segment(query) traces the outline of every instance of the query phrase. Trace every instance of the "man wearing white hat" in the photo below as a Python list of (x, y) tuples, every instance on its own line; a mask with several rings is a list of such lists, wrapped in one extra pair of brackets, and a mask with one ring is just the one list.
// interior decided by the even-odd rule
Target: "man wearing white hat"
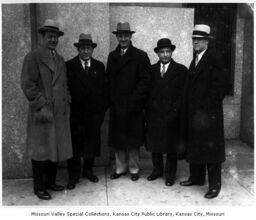
[(150, 62), (147, 53), (133, 46), (131, 40), (132, 34), (136, 32), (130, 30), (130, 26), (128, 22), (120, 23), (117, 24), (117, 30), (112, 33), (116, 35), (119, 45), (109, 54), (106, 71), (109, 77), (110, 85), (110, 96), (111, 100), (110, 111), (110, 117), (109, 142), (110, 146), (114, 148), (115, 154), (115, 172), (110, 177), (111, 179), (115, 179), (125, 174), (129, 171), (131, 175), (131, 180), (135, 181), (139, 179), (139, 147), (143, 145), (144, 141), (144, 108), (147, 95), (150, 84), (150, 72), (149, 74)]
[(69, 119), (70, 111), (70, 95), (68, 91), (67, 82), (66, 68), (64, 60), (56, 51), (56, 47), (58, 43), (58, 38), (65, 34), (59, 28), (57, 22), (48, 18), (42, 26), (38, 30), (42, 38), (42, 44), (38, 49), (27, 54), (24, 60), (21, 77), (21, 86), (23, 91), (29, 102), (28, 122), (27, 131), (27, 150), (31, 159), (34, 185), (34, 193), (41, 199), (47, 200), (51, 199), (51, 195), (48, 193), (47, 189), (55, 191), (62, 191), (64, 187), (56, 184), (57, 163), (68, 159), (72, 157), (72, 149), (70, 129)]
[(223, 107), (222, 102), (227, 91), (227, 77), (225, 69), (218, 54), (207, 47), (212, 37), (210, 34), (210, 26), (203, 24), (199, 24), (195, 25), (192, 37), (194, 53), (194, 57), (190, 65), (188, 77), (185, 86), (185, 92), (182, 117), (183, 131), (183, 136), (186, 149), (186, 159), (190, 166), (190, 175), (189, 179), (180, 183), (182, 186), (203, 185), (205, 181), (206, 168), (207, 169), (209, 186), (208, 192), (205, 194), (205, 198), (210, 199), (218, 196), (221, 189), (221, 163), (225, 161), (224, 129), (223, 126)]

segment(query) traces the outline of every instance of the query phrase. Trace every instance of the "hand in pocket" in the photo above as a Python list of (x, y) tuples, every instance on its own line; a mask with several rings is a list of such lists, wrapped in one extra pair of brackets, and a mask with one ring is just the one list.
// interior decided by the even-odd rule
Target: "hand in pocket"
[(34, 121), (37, 123), (49, 123), (53, 121), (53, 114), (50, 110), (48, 106), (44, 105), (40, 110), (35, 112), (34, 115)]

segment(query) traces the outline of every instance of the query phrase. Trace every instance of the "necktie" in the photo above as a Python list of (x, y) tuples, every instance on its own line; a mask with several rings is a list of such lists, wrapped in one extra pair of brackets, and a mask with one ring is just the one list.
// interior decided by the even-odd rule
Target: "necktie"
[(121, 53), (120, 53), (122, 57), (125, 53), (124, 49), (121, 49)]
[(50, 50), (52, 56), (56, 55), (55, 54), (55, 51), (54, 50)]
[(195, 67), (196, 67), (199, 61), (198, 54), (196, 54), (195, 61)]
[(90, 61), (86, 60), (84, 62), (84, 68), (86, 71), (87, 72), (88, 72), (89, 66), (89, 62)]
[(163, 77), (165, 73), (166, 69), (165, 71), (165, 66), (166, 65), (162, 64), (161, 75), (161, 77)]

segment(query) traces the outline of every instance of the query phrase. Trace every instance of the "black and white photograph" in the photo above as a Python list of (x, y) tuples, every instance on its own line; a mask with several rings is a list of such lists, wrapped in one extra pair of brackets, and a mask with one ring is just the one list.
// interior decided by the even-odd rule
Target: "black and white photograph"
[(2, 206), (3, 216), (14, 215), (10, 208), (14, 208), (27, 218), (87, 218), (91, 219), (134, 218), (156, 219), (189, 218), (195, 219), (212, 217), (226, 219), (232, 216), (249, 217), (239, 209), (251, 213), (255, 204), (254, 189), (254, 3), (250, 2), (132, 1), (7, 1), (1, 1), (1, 54), (2, 144), (1, 164), (2, 176)]

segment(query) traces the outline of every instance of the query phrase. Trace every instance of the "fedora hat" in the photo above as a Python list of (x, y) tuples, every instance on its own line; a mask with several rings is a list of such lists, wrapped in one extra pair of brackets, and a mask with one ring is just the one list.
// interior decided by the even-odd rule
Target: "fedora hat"
[(161, 38), (163, 39), (158, 40), (157, 45), (158, 46), (154, 48), (154, 50), (157, 54), (158, 52), (161, 48), (171, 48), (172, 51), (174, 51), (176, 47), (176, 46), (172, 44), (170, 39), (166, 38)]
[(196, 24), (194, 27), (193, 34), (192, 32), (192, 37), (199, 38), (205, 38), (209, 39), (213, 37), (210, 34), (210, 26), (203, 24)]
[(85, 45), (92, 46), (93, 48), (97, 47), (97, 44), (92, 41), (92, 38), (90, 34), (83, 34), (83, 33), (79, 35), (79, 41), (75, 43), (74, 44), (75, 47), (79, 47), (81, 45)]
[(116, 31), (111, 32), (114, 34), (123, 33), (131, 33), (131, 34), (135, 33), (135, 31), (131, 31), (130, 28), (130, 24), (128, 22), (124, 22), (124, 23), (119, 22), (118, 24), (117, 22), (117, 26)]
[(59, 25), (57, 21), (50, 19), (46, 19), (42, 27), (41, 26), (38, 30), (39, 33), (43, 33), (47, 31), (50, 32), (56, 32), (59, 36), (63, 36), (64, 34), (65, 33), (59, 30)]

